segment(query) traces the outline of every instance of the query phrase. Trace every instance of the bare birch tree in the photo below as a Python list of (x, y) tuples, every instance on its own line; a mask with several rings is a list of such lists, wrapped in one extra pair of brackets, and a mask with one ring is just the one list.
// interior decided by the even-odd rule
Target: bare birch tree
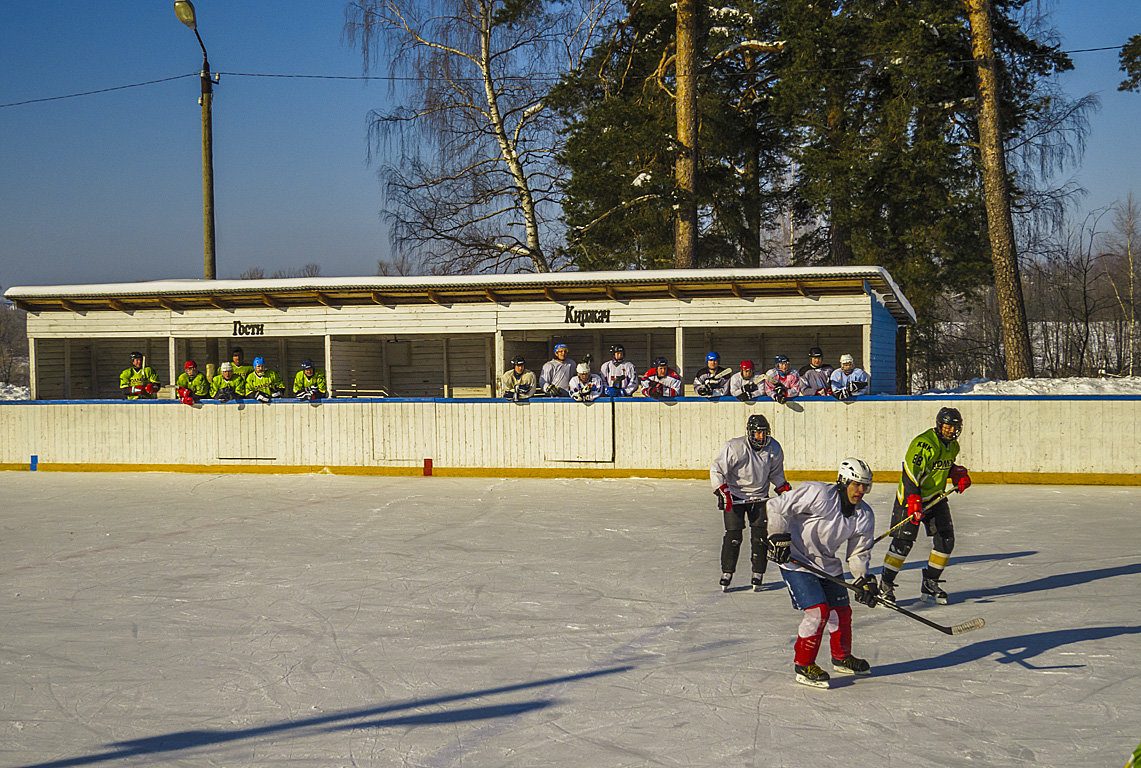
[(382, 155), (386, 198), (385, 210), (396, 250), (412, 250), (415, 258), (437, 274), (484, 272), (548, 272), (564, 267), (555, 254), (562, 239), (559, 202), (561, 170), (554, 159), (560, 142), (557, 122), (548, 107), (547, 96), (562, 72), (578, 67), (615, 0), (569, 0), (557, 4), (534, 0), (357, 0), (346, 7), (347, 40), (361, 48), (366, 68), (384, 62), (393, 76), (408, 83), (392, 89), (408, 106), (370, 114), (370, 146)]

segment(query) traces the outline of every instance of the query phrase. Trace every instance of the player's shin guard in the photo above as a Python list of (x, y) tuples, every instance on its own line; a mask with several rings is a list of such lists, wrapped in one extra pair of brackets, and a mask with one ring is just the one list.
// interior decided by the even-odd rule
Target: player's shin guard
[(882, 581), (892, 584), (898, 572), (902, 567), (914, 543), (909, 540), (894, 538), (885, 557), (881, 577)]
[(924, 570), (925, 577), (935, 579), (939, 579), (943, 571), (948, 564), (950, 555), (946, 553), (933, 549), (929, 556), (928, 565)]
[(803, 619), (798, 629), (798, 636), (794, 646), (794, 663), (801, 666), (814, 664), (816, 659), (829, 612), (829, 608), (826, 603), (821, 603), (805, 610)]
[(751, 553), (751, 564), (753, 573), (758, 574), (764, 574), (766, 570), (767, 560), (767, 528), (759, 526), (751, 526), (750, 531)]
[[(851, 625), (852, 615), (852, 608), (849, 606), (831, 607), (829, 623), (831, 654), (833, 659), (843, 659), (851, 655), (852, 635)], [(835, 620), (835, 629), (832, 627)]]
[(724, 537), (721, 552), (721, 564), (722, 572), (729, 573), (735, 572), (736, 567), (743, 538), (743, 532), (739, 530), (726, 531)]

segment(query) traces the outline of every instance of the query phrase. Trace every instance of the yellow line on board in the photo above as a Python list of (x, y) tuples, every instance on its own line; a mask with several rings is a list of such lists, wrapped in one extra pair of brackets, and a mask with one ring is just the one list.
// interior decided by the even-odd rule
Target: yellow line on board
[[(384, 466), (260, 465), (247, 464), (237, 465), (73, 463), (40, 462), (36, 471), (57, 472), (169, 472), (211, 474), (325, 474), (371, 476), (419, 476), (423, 474), (422, 466)], [(700, 470), (592, 467), (523, 468), (443, 467), (434, 464), (432, 471), (433, 477), (591, 478), (631, 478), (708, 480), (708, 471)], [(1141, 485), (1141, 473), (1083, 473), (975, 472), (971, 474), (973, 482), (980, 484), (1099, 485), (1132, 486)], [(833, 471), (790, 471), (785, 474), (790, 481), (830, 481), (836, 479)], [(875, 475), (876, 483), (898, 483), (900, 472), (880, 472)], [(0, 471), (30, 471), (29, 463), (0, 463)]]

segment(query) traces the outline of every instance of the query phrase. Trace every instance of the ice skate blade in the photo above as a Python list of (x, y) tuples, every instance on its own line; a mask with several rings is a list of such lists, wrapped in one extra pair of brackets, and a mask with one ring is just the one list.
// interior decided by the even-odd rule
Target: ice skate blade
[(948, 604), (948, 597), (940, 597), (935, 595), (925, 594), (927, 593), (921, 595), (921, 600), (926, 603), (944, 605)]
[(796, 682), (805, 686), (826, 689), (830, 688), (830, 680), (813, 680), (801, 674), (796, 674)]
[(871, 670), (863, 671), (858, 672), (839, 665), (833, 665), (832, 669), (834, 673), (845, 674), (857, 676), (871, 676)]

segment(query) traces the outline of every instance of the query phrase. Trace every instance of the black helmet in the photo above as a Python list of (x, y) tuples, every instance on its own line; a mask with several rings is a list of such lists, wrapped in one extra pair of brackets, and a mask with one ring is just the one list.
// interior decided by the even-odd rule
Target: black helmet
[[(942, 407), (938, 413), (936, 419), (935, 431), (940, 440), (947, 444), (957, 439), (961, 433), (963, 424), (963, 420), (960, 413), (957, 409), (949, 407)], [(943, 425), (948, 425), (954, 428), (954, 434), (950, 437), (945, 437), (942, 428)]]
[(517, 355), (512, 358), (511, 362), (512, 366), (516, 366), (523, 365), (525, 366), (525, 361), (524, 357), (520, 355)]
[(613, 355), (620, 352), (623, 354), (626, 354), (623, 345), (619, 344), (615, 344), (610, 346), (610, 353)]
[(823, 355), (822, 349), (817, 346), (815, 346), (809, 349), (809, 357), (822, 357)]
[[(771, 430), (769, 423), (763, 414), (753, 414), (748, 417), (746, 428), (746, 433), (750, 446), (755, 450), (759, 450), (767, 444)], [(759, 431), (764, 433), (763, 437), (759, 440), (753, 436)]]
[(668, 363), (667, 358), (663, 356), (660, 356), (655, 358), (653, 363), (655, 367), (668, 367)]

